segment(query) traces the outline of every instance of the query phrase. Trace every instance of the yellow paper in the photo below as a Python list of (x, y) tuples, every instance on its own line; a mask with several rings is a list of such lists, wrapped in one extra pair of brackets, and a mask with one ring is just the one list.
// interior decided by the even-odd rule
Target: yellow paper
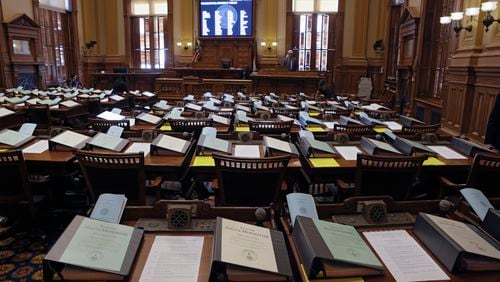
[(313, 126), (309, 127), (306, 127), (307, 130), (311, 132), (323, 132), (327, 131), (327, 130), (319, 126)]
[[(319, 281), (326, 282), (364, 282), (364, 279), (361, 277), (341, 278), (323, 279), (316, 280), (318, 279), (309, 279), (303, 264), (300, 265), (300, 266), (306, 280), (304, 281), (307, 282)], [(318, 275), (318, 276), (323, 275), (321, 271)]]
[(235, 128), (235, 132), (250, 132), (250, 127), (248, 126), (238, 126)]
[(160, 127), (161, 132), (162, 131), (172, 131), (172, 129), (170, 125), (167, 124)]
[(390, 130), (384, 127), (377, 127), (373, 128), (374, 131), (378, 133), (384, 133), (387, 129), (387, 131), (391, 132)]
[(438, 159), (434, 157), (429, 157), (428, 159), (424, 161), (423, 165), (426, 166), (434, 166), (445, 165), (445, 163)]
[(0, 152), (4, 152), (8, 151), (8, 149), (0, 149)]
[(320, 115), (320, 112), (309, 112), (309, 116), (312, 117), (316, 117)]
[(215, 166), (215, 164), (214, 160), (212, 156), (196, 156), (193, 162), (193, 166)]
[(340, 166), (337, 161), (333, 158), (309, 158), (310, 163), (311, 161), (312, 166), (316, 168), (335, 167), (340, 167)]
[(359, 114), (364, 112), (363, 111), (355, 111), (354, 114), (357, 115), (361, 115)]

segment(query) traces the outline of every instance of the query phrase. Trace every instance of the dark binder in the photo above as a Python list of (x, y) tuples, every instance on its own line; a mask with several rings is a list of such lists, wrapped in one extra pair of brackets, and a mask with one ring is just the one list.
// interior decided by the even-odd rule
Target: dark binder
[(363, 138), (362, 136), (360, 145), (365, 152), (370, 155), (401, 155), (401, 152), (400, 152), (395, 148), (389, 144), (382, 141), (380, 141), (364, 137)]
[(352, 125), (350, 124), (357, 125), (364, 125), (363, 123), (355, 119), (351, 118), (347, 116), (340, 116), (339, 120), (339, 124), (344, 125)]
[(486, 147), (464, 139), (457, 137), (453, 137), (451, 141), (451, 146), (459, 152), (468, 156), (473, 157), (478, 153), (486, 152), (487, 153), (494, 153), (494, 152)]
[(403, 126), (407, 126), (421, 125), (425, 125), (425, 123), (417, 119), (407, 116), (401, 115), (400, 118), (400, 122)]
[[(192, 142), (179, 138), (162, 134), (160, 134), (152, 141), (151, 146), (151, 154), (154, 155), (178, 156), (184, 156), (186, 153)], [(161, 141), (165, 136), (169, 136), (167, 137), (170, 138), (185, 142), (183, 146), (180, 150), (176, 150), (176, 149), (168, 146), (164, 146)]]
[(34, 136), (30, 136), (19, 133), (19, 132), (8, 129), (3, 129), (5, 130), (0, 131), (0, 136), (4, 134), (12, 134), (17, 136), (16, 142), (8, 144), (0, 139), (0, 148), (16, 149), (22, 146), (35, 138)]
[[(319, 278), (352, 277), (357, 276), (380, 275), (384, 274), (384, 267), (378, 268), (370, 267), (363, 265), (359, 265), (352, 263), (339, 261), (335, 259), (335, 255), (330, 252), (325, 242), (316, 227), (312, 219), (298, 215), (295, 222), (292, 235), (299, 255), (307, 275), (310, 279)], [(322, 272), (324, 277), (318, 277)]]
[[(264, 136), (263, 139), (263, 145), (266, 151), (267, 155), (274, 156), (290, 155), (295, 157), (299, 157), (299, 152), (295, 145), (292, 143), (275, 138)], [(271, 143), (273, 138), (280, 142), (284, 142), (283, 144), (284, 146), (287, 142), (287, 147), (289, 144), (289, 148), (282, 147), (278, 146), (273, 146)]]
[(210, 281), (220, 281), (220, 276), (226, 276), (229, 281), (289, 281), (292, 277), (292, 272), (285, 240), (282, 232), (270, 229), (270, 233), (276, 261), (278, 272), (276, 273), (266, 271), (257, 269), (253, 269), (242, 265), (236, 265), (222, 261), (222, 218), (217, 216), (216, 230), (215, 228), (212, 255), (212, 261), (210, 277)]
[[(500, 269), (500, 260), (465, 251), (462, 247), (451, 238), (424, 213), (419, 213), (414, 226), (413, 232), (419, 239), (446, 268), (451, 272), (474, 271), (487, 271)], [(499, 251), (500, 244), (496, 241), (474, 226), (469, 224), (464, 224)]]
[[(86, 137), (88, 138), (84, 139), (74, 146), (70, 146), (66, 144), (55, 141), (55, 140), (59, 135), (66, 134), (68, 130), (50, 139), (49, 140), (49, 150), (58, 151), (67, 151), (80, 150), (85, 148), (89, 140), (91, 140), (91, 137)], [(80, 135), (84, 136), (85, 135), (79, 134)]]
[[(128, 145), (129, 141), (128, 139), (119, 138), (119, 137), (110, 136), (104, 133), (98, 133), (87, 143), (91, 149), (95, 149), (94, 148), (107, 150), (115, 152), (122, 152), (124, 148)], [(113, 142), (111, 143), (106, 142), (106, 139), (100, 139), (102, 138), (108, 138)]]
[(487, 213), (481, 225), (481, 226), (484, 230), (498, 241), (500, 242), (500, 211), (495, 209), (490, 208)]
[(392, 144), (392, 146), (405, 155), (409, 156), (416, 155), (421, 155), (423, 154), (431, 156), (435, 156), (438, 154), (437, 153), (433, 151), (426, 147), (426, 146), (414, 141), (406, 139), (407, 138), (396, 137), (395, 141)]
[[(80, 225), (85, 218), (85, 217), (77, 215), (65, 230), (48, 253), (45, 258), (46, 261), (52, 262), (65, 263), (60, 261), (66, 249), (77, 232)], [(134, 230), (130, 239), (126, 253), (122, 262), (121, 267), (119, 271), (115, 271), (107, 269), (99, 268), (87, 268), (79, 266), (80, 268), (85, 269), (90, 269), (112, 273), (120, 275), (126, 276), (130, 273), (131, 269), (133, 263), (138, 250), (141, 243), (144, 231), (141, 229), (134, 228)]]
[(326, 142), (315, 140), (309, 139), (311, 138), (301, 137), (299, 140), (300, 148), (307, 157), (322, 158), (338, 157), (339, 153), (335, 149), (335, 148)]

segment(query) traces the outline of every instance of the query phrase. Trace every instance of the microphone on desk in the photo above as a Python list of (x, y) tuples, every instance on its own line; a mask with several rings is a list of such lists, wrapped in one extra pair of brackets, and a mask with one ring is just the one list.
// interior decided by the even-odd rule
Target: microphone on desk
[(191, 137), (191, 134), (188, 132), (183, 132), (182, 135), (183, 138), (187, 138), (186, 139)]
[(380, 141), (384, 141), (384, 140), (381, 134), (376, 134), (375, 137), (375, 139)]
[(262, 208), (257, 208), (255, 212), (256, 224), (258, 226), (263, 226), (263, 222), (264, 222), (267, 216), (267, 212)]
[(447, 213), (455, 210), (455, 207), (453, 203), (448, 200), (442, 199), (439, 203), (440, 212), (441, 211), (446, 214)]
[(288, 135), (285, 133), (281, 133), (281, 138), (283, 139), (287, 139)]

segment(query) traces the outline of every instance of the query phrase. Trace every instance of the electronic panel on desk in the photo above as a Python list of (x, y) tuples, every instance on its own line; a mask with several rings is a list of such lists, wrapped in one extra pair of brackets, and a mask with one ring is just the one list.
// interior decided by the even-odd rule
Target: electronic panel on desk
[(224, 1), (200, 0), (200, 28), (202, 37), (249, 37), (253, 35), (252, 25), (253, 17), (253, 0), (240, 0)]

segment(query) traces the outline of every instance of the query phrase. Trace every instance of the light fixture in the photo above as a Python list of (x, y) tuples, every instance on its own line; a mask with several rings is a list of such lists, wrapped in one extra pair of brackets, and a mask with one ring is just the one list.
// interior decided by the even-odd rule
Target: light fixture
[[(472, 24), (465, 26), (462, 25), (462, 21), (464, 17), (464, 12), (453, 12), (448, 16), (444, 16), (440, 17), (440, 23), (443, 24), (450, 24), (452, 21), (456, 23), (453, 28), (458, 37), (458, 33), (462, 30), (465, 30), (469, 32), (471, 32), (473, 28)], [(471, 18), (467, 21), (471, 23), (474, 19), (474, 16), (477, 16), (479, 13), (479, 8), (477, 7), (471, 7), (466, 9), (465, 14), (465, 15), (470, 17)]]
[(271, 51), (272, 49), (277, 47), (278, 43), (274, 41), (269, 43), (264, 41), (260, 43), (261, 47), (263, 48), (267, 48), (268, 51)]
[(440, 17), (440, 23), (443, 24), (447, 24), (451, 23), (451, 17), (449, 16), (444, 16)]
[(481, 4), (481, 10), (486, 13), (486, 15), (483, 20), (483, 24), (485, 27), (485, 31), (488, 32), (489, 30), (489, 26), (495, 22), (500, 23), (500, 19), (496, 19), (490, 14), (497, 9), (497, 1), (489, 1)]
[(479, 7), (473, 7), (469, 8), (466, 8), (465, 15), (468, 16), (473, 17), (479, 15), (480, 9)]
[(456, 21), (462, 20), (463, 18), (463, 14), (465, 13), (461, 12), (454, 12), (450, 14), (451, 18), (451, 20)]
[(178, 42), (177, 41), (176, 46), (181, 48), (181, 47), (185, 49), (186, 50), (187, 50), (192, 47), (192, 42), (186, 42), (183, 44), (182, 42)]

